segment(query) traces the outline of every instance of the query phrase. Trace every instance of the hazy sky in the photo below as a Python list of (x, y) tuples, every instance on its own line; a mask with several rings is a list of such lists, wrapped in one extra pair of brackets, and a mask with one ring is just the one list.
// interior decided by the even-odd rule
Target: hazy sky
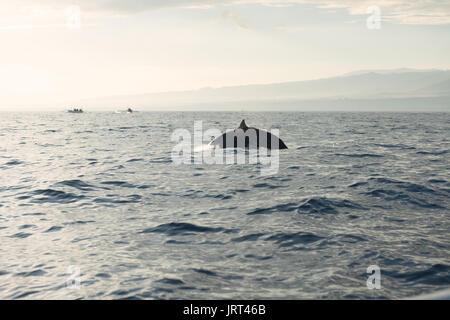
[[(321, 0), (317, 1), (297, 0), (288, 1), (278, 0), (219, 1), (191, 0), (77, 0), (0, 0), (0, 109), (12, 104), (33, 103), (37, 104), (91, 97), (191, 89), (253, 83), (266, 83), (327, 77), (361, 69), (418, 68), (450, 69), (450, 1), (425, 0), (413, 1), (403, 0), (383, 1)], [(381, 11), (381, 29), (367, 28), (367, 20), (372, 14), (367, 12), (369, 6), (378, 6)], [(79, 21), (77, 11), (78, 6), (80, 10)]]

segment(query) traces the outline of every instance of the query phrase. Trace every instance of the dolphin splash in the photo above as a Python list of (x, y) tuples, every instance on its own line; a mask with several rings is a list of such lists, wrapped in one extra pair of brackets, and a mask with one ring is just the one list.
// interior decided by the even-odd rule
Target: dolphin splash
[(245, 120), (242, 120), (238, 128), (227, 132), (216, 138), (208, 144), (213, 147), (228, 148), (257, 149), (262, 147), (268, 149), (288, 149), (285, 143), (279, 138), (268, 131), (252, 127), (248, 127), (245, 122)]

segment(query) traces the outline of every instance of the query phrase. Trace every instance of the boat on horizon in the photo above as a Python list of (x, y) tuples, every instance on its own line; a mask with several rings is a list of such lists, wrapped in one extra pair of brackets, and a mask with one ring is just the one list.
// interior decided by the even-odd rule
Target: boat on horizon
[(82, 113), (84, 112), (83, 109), (79, 108), (80, 109), (76, 108), (72, 108), (74, 109), (70, 109), (69, 108), (68, 113)]
[(129, 107), (130, 108), (126, 108), (128, 109), (122, 111), (118, 110), (113, 113), (119, 114), (124, 113), (131, 113), (138, 112), (136, 111)]

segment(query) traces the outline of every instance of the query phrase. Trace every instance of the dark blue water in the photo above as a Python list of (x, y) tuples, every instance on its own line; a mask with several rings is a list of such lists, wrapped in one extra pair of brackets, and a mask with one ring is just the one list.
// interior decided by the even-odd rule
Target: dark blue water
[[(317, 298), (400, 298), (450, 287), (450, 175), (450, 114), (342, 113), (140, 113), (131, 114), (97, 113), (74, 114), (58, 113), (0, 113), (0, 299), (24, 298), (29, 299), (65, 298), (106, 299), (134, 298), (151, 299), (269, 298), (290, 299)], [(184, 128), (193, 133), (194, 120), (203, 120), (203, 129), (214, 128), (222, 130), (236, 127), (243, 118), (252, 126), (268, 129), (277, 128), (289, 149), (281, 152), (278, 173), (268, 176), (260, 175), (262, 164), (216, 164), (174, 165), (171, 153), (176, 143), (170, 139), (175, 129)], [(381, 290), (368, 290), (366, 268), (377, 264), (381, 270)], [(79, 271), (80, 286), (67, 286), (74, 269)]]

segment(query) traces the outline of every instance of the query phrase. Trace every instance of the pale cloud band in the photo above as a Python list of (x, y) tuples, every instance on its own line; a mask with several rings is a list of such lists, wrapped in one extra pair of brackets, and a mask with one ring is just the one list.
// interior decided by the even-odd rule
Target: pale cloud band
[[(100, 14), (131, 14), (148, 10), (162, 8), (199, 8), (212, 7), (220, 5), (259, 4), (270, 6), (287, 6), (299, 4), (313, 4), (320, 8), (338, 8), (345, 9), (352, 15), (366, 15), (368, 6), (376, 6), (380, 7), (384, 20), (394, 23), (411, 24), (450, 24), (450, 1), (434, 0), (416, 0), (412, 1), (408, 0), (125, 0), (76, 0), (72, 1), (52, 0), (40, 0), (38, 5), (47, 6), (59, 6), (73, 4), (79, 5), (85, 12)], [(20, 2), (22, 6), (36, 6), (36, 0), (24, 0)], [(16, 1), (5, 1), (14, 7), (18, 6)], [(0, 5), (0, 7), (8, 7), (8, 5)]]

